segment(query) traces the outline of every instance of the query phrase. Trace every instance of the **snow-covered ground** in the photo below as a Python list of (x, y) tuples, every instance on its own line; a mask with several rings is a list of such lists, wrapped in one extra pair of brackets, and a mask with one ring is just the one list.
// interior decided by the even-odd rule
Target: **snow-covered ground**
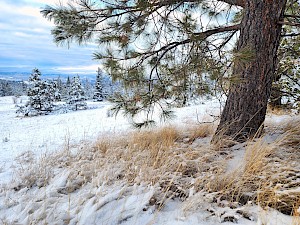
[(16, 109), (12, 97), (2, 97), (0, 100), (0, 125), (0, 139), (1, 143), (0, 152), (0, 179), (1, 183), (10, 179), (12, 171), (11, 168), (14, 158), (18, 155), (26, 151), (31, 151), (37, 154), (49, 153), (64, 148), (64, 144), (77, 144), (83, 141), (95, 140), (100, 135), (106, 132), (119, 132), (128, 129), (130, 125), (123, 117), (107, 117), (107, 111), (110, 106), (107, 102), (99, 103), (90, 102), (88, 107), (95, 108), (90, 110), (71, 112), (66, 114), (62, 114), (34, 117), (28, 117), (24, 118), (20, 117), (16, 117), (15, 113)]
[[(49, 184), (31, 188), (11, 186), (22, 161), (28, 163), (23, 169), (24, 177), (29, 163), (38, 164), (32, 157), (47, 161), (47, 154), (63, 151), (63, 149), (93, 143), (101, 136), (119, 137), (132, 130), (131, 126), (127, 119), (120, 115), (116, 117), (108, 117), (107, 111), (112, 106), (107, 102), (94, 103), (90, 101), (88, 105), (91, 109), (63, 114), (51, 115), (27, 118), (15, 117), (15, 107), (12, 97), (0, 97), (0, 224), (50, 224), (143, 224), (180, 225), (187, 224), (212, 225), (221, 223), (227, 225), (234, 223), (248, 225), (260, 224), (258, 225), (293, 224), (293, 219), (274, 210), (264, 211), (254, 204), (250, 203), (246, 207), (245, 211), (249, 211), (252, 216), (247, 219), (228, 206), (221, 208), (211, 204), (211, 199), (200, 192), (190, 196), (189, 200), (183, 202), (178, 199), (169, 199), (159, 211), (151, 203), (156, 188), (148, 184), (130, 185), (121, 180), (110, 184), (97, 184), (80, 181), (76, 176), (75, 183), (69, 184), (70, 176), (75, 176), (73, 171), (66, 166), (60, 172), (54, 171)], [(211, 120), (210, 114), (218, 114), (219, 106), (216, 101), (209, 101), (204, 104), (196, 105), (175, 110), (177, 118), (167, 123), (179, 126), (189, 126), (200, 120)], [(237, 157), (232, 159), (231, 166), (235, 167), (238, 161), (244, 156), (241, 152)], [(78, 176), (82, 173), (88, 173), (78, 161)], [(280, 122), (287, 117), (275, 117), (268, 120)], [(68, 156), (63, 153), (56, 160), (62, 160)], [(74, 188), (76, 182), (81, 182), (79, 189)], [(70, 192), (68, 188), (73, 188)]]
[[(16, 108), (12, 95), (7, 97), (0, 97), (0, 173), (0, 184), (9, 181), (11, 178), (12, 172), (11, 168), (15, 157), (26, 151), (31, 151), (38, 155), (44, 154), (63, 149), (65, 145), (75, 145), (82, 142), (94, 142), (97, 138), (108, 134), (113, 135), (117, 135), (127, 130), (132, 130), (132, 127), (128, 119), (123, 117), (120, 113), (117, 117), (109, 117), (108, 112), (111, 106), (110, 102), (88, 102), (89, 110), (77, 111), (61, 114), (33, 117), (17, 117), (15, 112)], [(195, 122), (198, 114), (198, 119), (204, 119), (209, 120), (211, 119), (209, 115), (218, 112), (219, 108), (217, 101), (197, 106), (188, 107), (181, 110), (177, 110), (175, 119), (166, 123), (179, 124), (187, 124)], [(26, 102), (26, 97), (22, 97), (18, 101)]]

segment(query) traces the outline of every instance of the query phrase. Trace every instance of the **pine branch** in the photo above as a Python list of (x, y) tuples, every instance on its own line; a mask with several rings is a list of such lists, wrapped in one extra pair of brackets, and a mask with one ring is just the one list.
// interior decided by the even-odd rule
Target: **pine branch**
[(293, 82), (294, 82), (294, 84), (298, 85), (300, 88), (300, 84), (299, 80), (294, 78), (287, 74), (283, 74), (286, 76)]
[(163, 57), (166, 53), (179, 46), (194, 42), (194, 41), (199, 40), (204, 40), (209, 37), (213, 35), (225, 32), (234, 31), (238, 31), (240, 27), (240, 24), (224, 27), (220, 27), (202, 32), (196, 33), (194, 33), (192, 38), (190, 38), (180, 41), (172, 42), (154, 51), (143, 53), (142, 53), (138, 56), (144, 56), (144, 58), (140, 60), (144, 61), (154, 55), (161, 53), (161, 54), (157, 59), (157, 61), (153, 68), (152, 67), (151, 73), (152, 73), (154, 69), (158, 64), (158, 63)]
[(234, 31), (239, 30), (240, 26), (240, 24), (238, 24), (234, 25), (225, 27), (221, 27), (209, 30), (203, 32), (195, 33), (193, 34), (194, 38), (189, 38), (185, 40), (181, 41), (173, 42), (155, 51), (153, 51), (150, 53), (151, 55), (160, 52), (167, 50), (168, 51), (173, 49), (180, 45), (186, 44), (195, 41), (194, 39), (198, 39), (198, 40), (202, 39), (203, 40), (211, 36), (216, 34), (230, 31)]
[(245, 0), (221, 0), (221, 1), (226, 3), (232, 5), (243, 7), (245, 6)]
[(236, 34), (237, 30), (235, 30), (218, 46), (218, 49), (220, 49), (224, 47), (232, 38), (235, 34)]
[(197, 36), (197, 38), (205, 39), (215, 34), (226, 32), (232, 31), (236, 31), (240, 29), (240, 24), (235, 24), (237, 25), (233, 25), (225, 27), (220, 27), (213, 29), (208, 30), (203, 32), (198, 33), (194, 33), (195, 36)]
[(300, 27), (300, 23), (291, 22), (285, 21), (279, 21), (278, 24), (291, 26), (295, 26)]
[(300, 33), (291, 33), (287, 34), (282, 34), (281, 37), (293, 37), (300, 36)]
[(285, 14), (284, 17), (289, 18), (296, 18), (300, 19), (300, 15), (297, 15)]

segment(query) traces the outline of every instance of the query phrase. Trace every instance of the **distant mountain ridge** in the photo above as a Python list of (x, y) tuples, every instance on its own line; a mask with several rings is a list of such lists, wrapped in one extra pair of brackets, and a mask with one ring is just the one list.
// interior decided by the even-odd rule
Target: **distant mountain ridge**
[[(4, 80), (15, 81), (24, 81), (28, 80), (29, 76), (30, 76), (31, 72), (4, 72), (0, 71), (0, 79)], [(55, 79), (59, 77), (62, 81), (66, 81), (68, 76), (71, 78), (77, 75), (76, 73), (69, 74), (67, 73), (42, 73), (42, 78), (45, 79)], [(96, 71), (95, 73), (83, 74), (78, 74), (82, 80), (88, 79), (90, 82), (94, 83), (96, 79)]]

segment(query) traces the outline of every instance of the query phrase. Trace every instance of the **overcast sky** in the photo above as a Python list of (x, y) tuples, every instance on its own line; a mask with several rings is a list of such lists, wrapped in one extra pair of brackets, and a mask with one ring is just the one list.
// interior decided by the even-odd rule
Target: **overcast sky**
[(0, 72), (30, 72), (35, 67), (40, 69), (44, 73), (88, 73), (95, 72), (98, 66), (96, 61), (92, 60), (92, 53), (96, 50), (96, 46), (90, 46), (80, 47), (75, 44), (71, 44), (70, 48), (58, 46), (54, 43), (51, 34), (51, 28), (53, 24), (45, 19), (39, 12), (46, 4), (53, 5), (59, 0), (0, 0)]

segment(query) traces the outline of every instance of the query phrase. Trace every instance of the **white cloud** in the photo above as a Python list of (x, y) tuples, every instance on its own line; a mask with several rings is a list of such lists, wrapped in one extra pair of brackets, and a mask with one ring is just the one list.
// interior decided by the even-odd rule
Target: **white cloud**
[(96, 63), (91, 60), (93, 51), (96, 49), (96, 46), (89, 45), (85, 47), (79, 47), (76, 45), (71, 45), (70, 49), (63, 47), (58, 47), (53, 42), (53, 38), (51, 35), (51, 28), (53, 27), (53, 23), (44, 18), (40, 13), (40, 9), (47, 4), (52, 5), (59, 1), (49, 0), (23, 0), (15, 1), (1, 0), (0, 5), (0, 31), (1, 35), (0, 46), (0, 67), (2, 67), (19, 68), (19, 65), (26, 65), (26, 68), (32, 68), (37, 67), (41, 69), (45, 68), (50, 71), (53, 71), (53, 68), (60, 69), (61, 72), (67, 72), (82, 73), (86, 71), (96, 72), (98, 66), (88, 66)]
[(65, 66), (54, 68), (54, 71), (60, 72), (65, 73), (63, 72), (72, 73), (95, 73), (99, 66), (102, 70), (103, 69), (101, 65), (97, 64), (91, 64), (93, 65), (79, 66), (73, 66), (71, 67)]
[(0, 3), (0, 15), (1, 25), (0, 29), (12, 30), (16, 31), (21, 30), (26, 30), (30, 32), (34, 31), (45, 32), (50, 33), (50, 30), (53, 25), (52, 23), (44, 18), (43, 17), (40, 12), (40, 8), (26, 5), (25, 6), (21, 5), (14, 5), (13, 2), (8, 4), (8, 3), (3, 2), (5, 3)]
[(13, 35), (20, 37), (30, 37), (32, 36), (28, 34), (23, 32), (14, 32)]
[(27, 2), (31, 4), (34, 3), (40, 5), (50, 5), (59, 4), (61, 1), (61, 3), (65, 3), (69, 1), (67, 0), (55, 0), (57, 1), (53, 0), (25, 0), (25, 2)]

